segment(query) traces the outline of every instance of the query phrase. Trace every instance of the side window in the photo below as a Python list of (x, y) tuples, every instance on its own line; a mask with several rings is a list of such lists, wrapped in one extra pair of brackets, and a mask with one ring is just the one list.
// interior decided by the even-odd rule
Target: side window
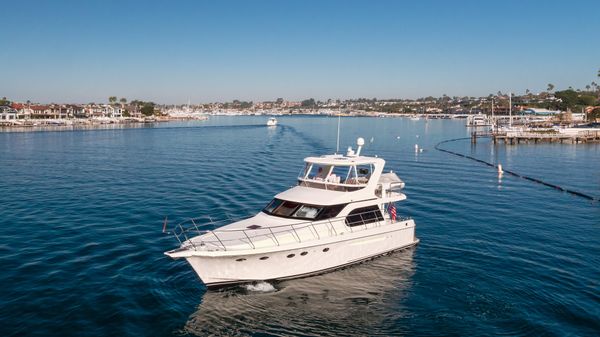
[(384, 220), (380, 210), (378, 206), (374, 205), (375, 206), (370, 206), (356, 209), (350, 212), (345, 221), (348, 226), (353, 227)]
[(262, 210), (267, 213), (272, 213), (283, 201), (278, 199), (274, 199)]
[(319, 215), (318, 214), (317, 220), (321, 220), (333, 218), (337, 216), (342, 210), (346, 205), (347, 204), (342, 204), (340, 205), (336, 205), (324, 207), (324, 208)]

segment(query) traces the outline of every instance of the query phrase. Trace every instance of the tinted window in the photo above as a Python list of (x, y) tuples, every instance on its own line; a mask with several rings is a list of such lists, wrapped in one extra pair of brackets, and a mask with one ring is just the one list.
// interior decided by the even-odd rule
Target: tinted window
[(312, 220), (322, 220), (336, 217), (345, 206), (345, 204), (329, 206), (322, 206), (305, 204), (301, 204), (293, 202), (275, 199), (270, 202), (268, 206), (263, 209), (263, 212), (272, 215), (289, 218), (294, 218)]
[(375, 222), (379, 221), (383, 221), (383, 217), (380, 211), (378, 206), (374, 205), (375, 206), (370, 206), (356, 209), (350, 212), (345, 221), (348, 226), (357, 226)]
[(283, 201), (278, 199), (274, 199), (264, 208), (263, 212), (264, 211), (267, 213), (272, 213)]
[(342, 205), (338, 205), (328, 206), (324, 207), (321, 213), (318, 215), (317, 220), (322, 220), (332, 218), (337, 216), (346, 205), (347, 204), (340, 204)]
[(287, 201), (283, 201), (272, 213), (276, 215), (283, 216), (287, 217), (294, 213), (294, 212), (300, 205), (300, 204), (293, 202)]

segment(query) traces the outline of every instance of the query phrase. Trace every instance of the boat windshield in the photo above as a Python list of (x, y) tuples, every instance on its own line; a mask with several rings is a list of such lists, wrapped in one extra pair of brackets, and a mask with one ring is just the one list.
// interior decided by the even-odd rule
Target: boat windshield
[(341, 210), (346, 206), (345, 204), (328, 206), (324, 206), (305, 204), (298, 203), (290, 201), (286, 201), (279, 199), (273, 199), (263, 210), (264, 213), (271, 215), (287, 218), (293, 218), (311, 220), (322, 220), (332, 218), (338, 215)]
[[(336, 185), (343, 188), (345, 186), (353, 190), (358, 189), (355, 187), (364, 187), (369, 181), (374, 169), (372, 164), (356, 165), (332, 165), (312, 163), (307, 163), (298, 178), (299, 185), (313, 187), (332, 189), (337, 189), (330, 185)], [(324, 187), (329, 184), (330, 188)]]

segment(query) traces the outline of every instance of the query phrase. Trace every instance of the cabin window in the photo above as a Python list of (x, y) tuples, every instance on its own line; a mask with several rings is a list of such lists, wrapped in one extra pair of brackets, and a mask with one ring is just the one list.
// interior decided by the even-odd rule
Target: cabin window
[(345, 223), (350, 227), (363, 225), (379, 221), (383, 221), (384, 219), (378, 206), (375, 205), (366, 207), (358, 208), (350, 212), (346, 218)]
[(265, 208), (263, 211), (267, 213), (271, 213), (278, 207), (283, 203), (283, 201), (278, 199), (273, 199)]
[(317, 214), (323, 209), (318, 207), (309, 205), (303, 205), (294, 213), (294, 217), (304, 218), (315, 219), (317, 215)]
[(298, 203), (287, 201), (285, 201), (278, 206), (273, 212), (276, 215), (287, 217), (291, 216), (295, 211), (295, 210), (299, 208), (300, 204)]
[(299, 203), (277, 199), (273, 199), (263, 210), (264, 213), (271, 215), (288, 218), (293, 218), (311, 220), (322, 220), (336, 217), (346, 205), (346, 204), (327, 206), (312, 205)]

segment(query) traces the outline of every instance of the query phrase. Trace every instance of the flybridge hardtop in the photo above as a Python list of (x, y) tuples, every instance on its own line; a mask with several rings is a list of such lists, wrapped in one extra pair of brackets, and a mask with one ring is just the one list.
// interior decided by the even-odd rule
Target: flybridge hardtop
[[(305, 164), (297, 179), (297, 185), (279, 194), (260, 212), (252, 217), (237, 221), (227, 220), (222, 223), (209, 222), (203, 224), (197, 218), (177, 225), (173, 232), (181, 243), (180, 248), (164, 253), (172, 258), (186, 258), (203, 281), (210, 286), (261, 280), (283, 279), (303, 276), (336, 268), (418, 243), (414, 235), (414, 220), (398, 216), (395, 203), (407, 198), (401, 191), (405, 183), (393, 172), (383, 173), (385, 161), (380, 158), (359, 155), (365, 140), (358, 138), (356, 153), (350, 147), (345, 155), (336, 154), (304, 158)], [(310, 253), (312, 257), (301, 264), (291, 263), (296, 256), (307, 257)]]

